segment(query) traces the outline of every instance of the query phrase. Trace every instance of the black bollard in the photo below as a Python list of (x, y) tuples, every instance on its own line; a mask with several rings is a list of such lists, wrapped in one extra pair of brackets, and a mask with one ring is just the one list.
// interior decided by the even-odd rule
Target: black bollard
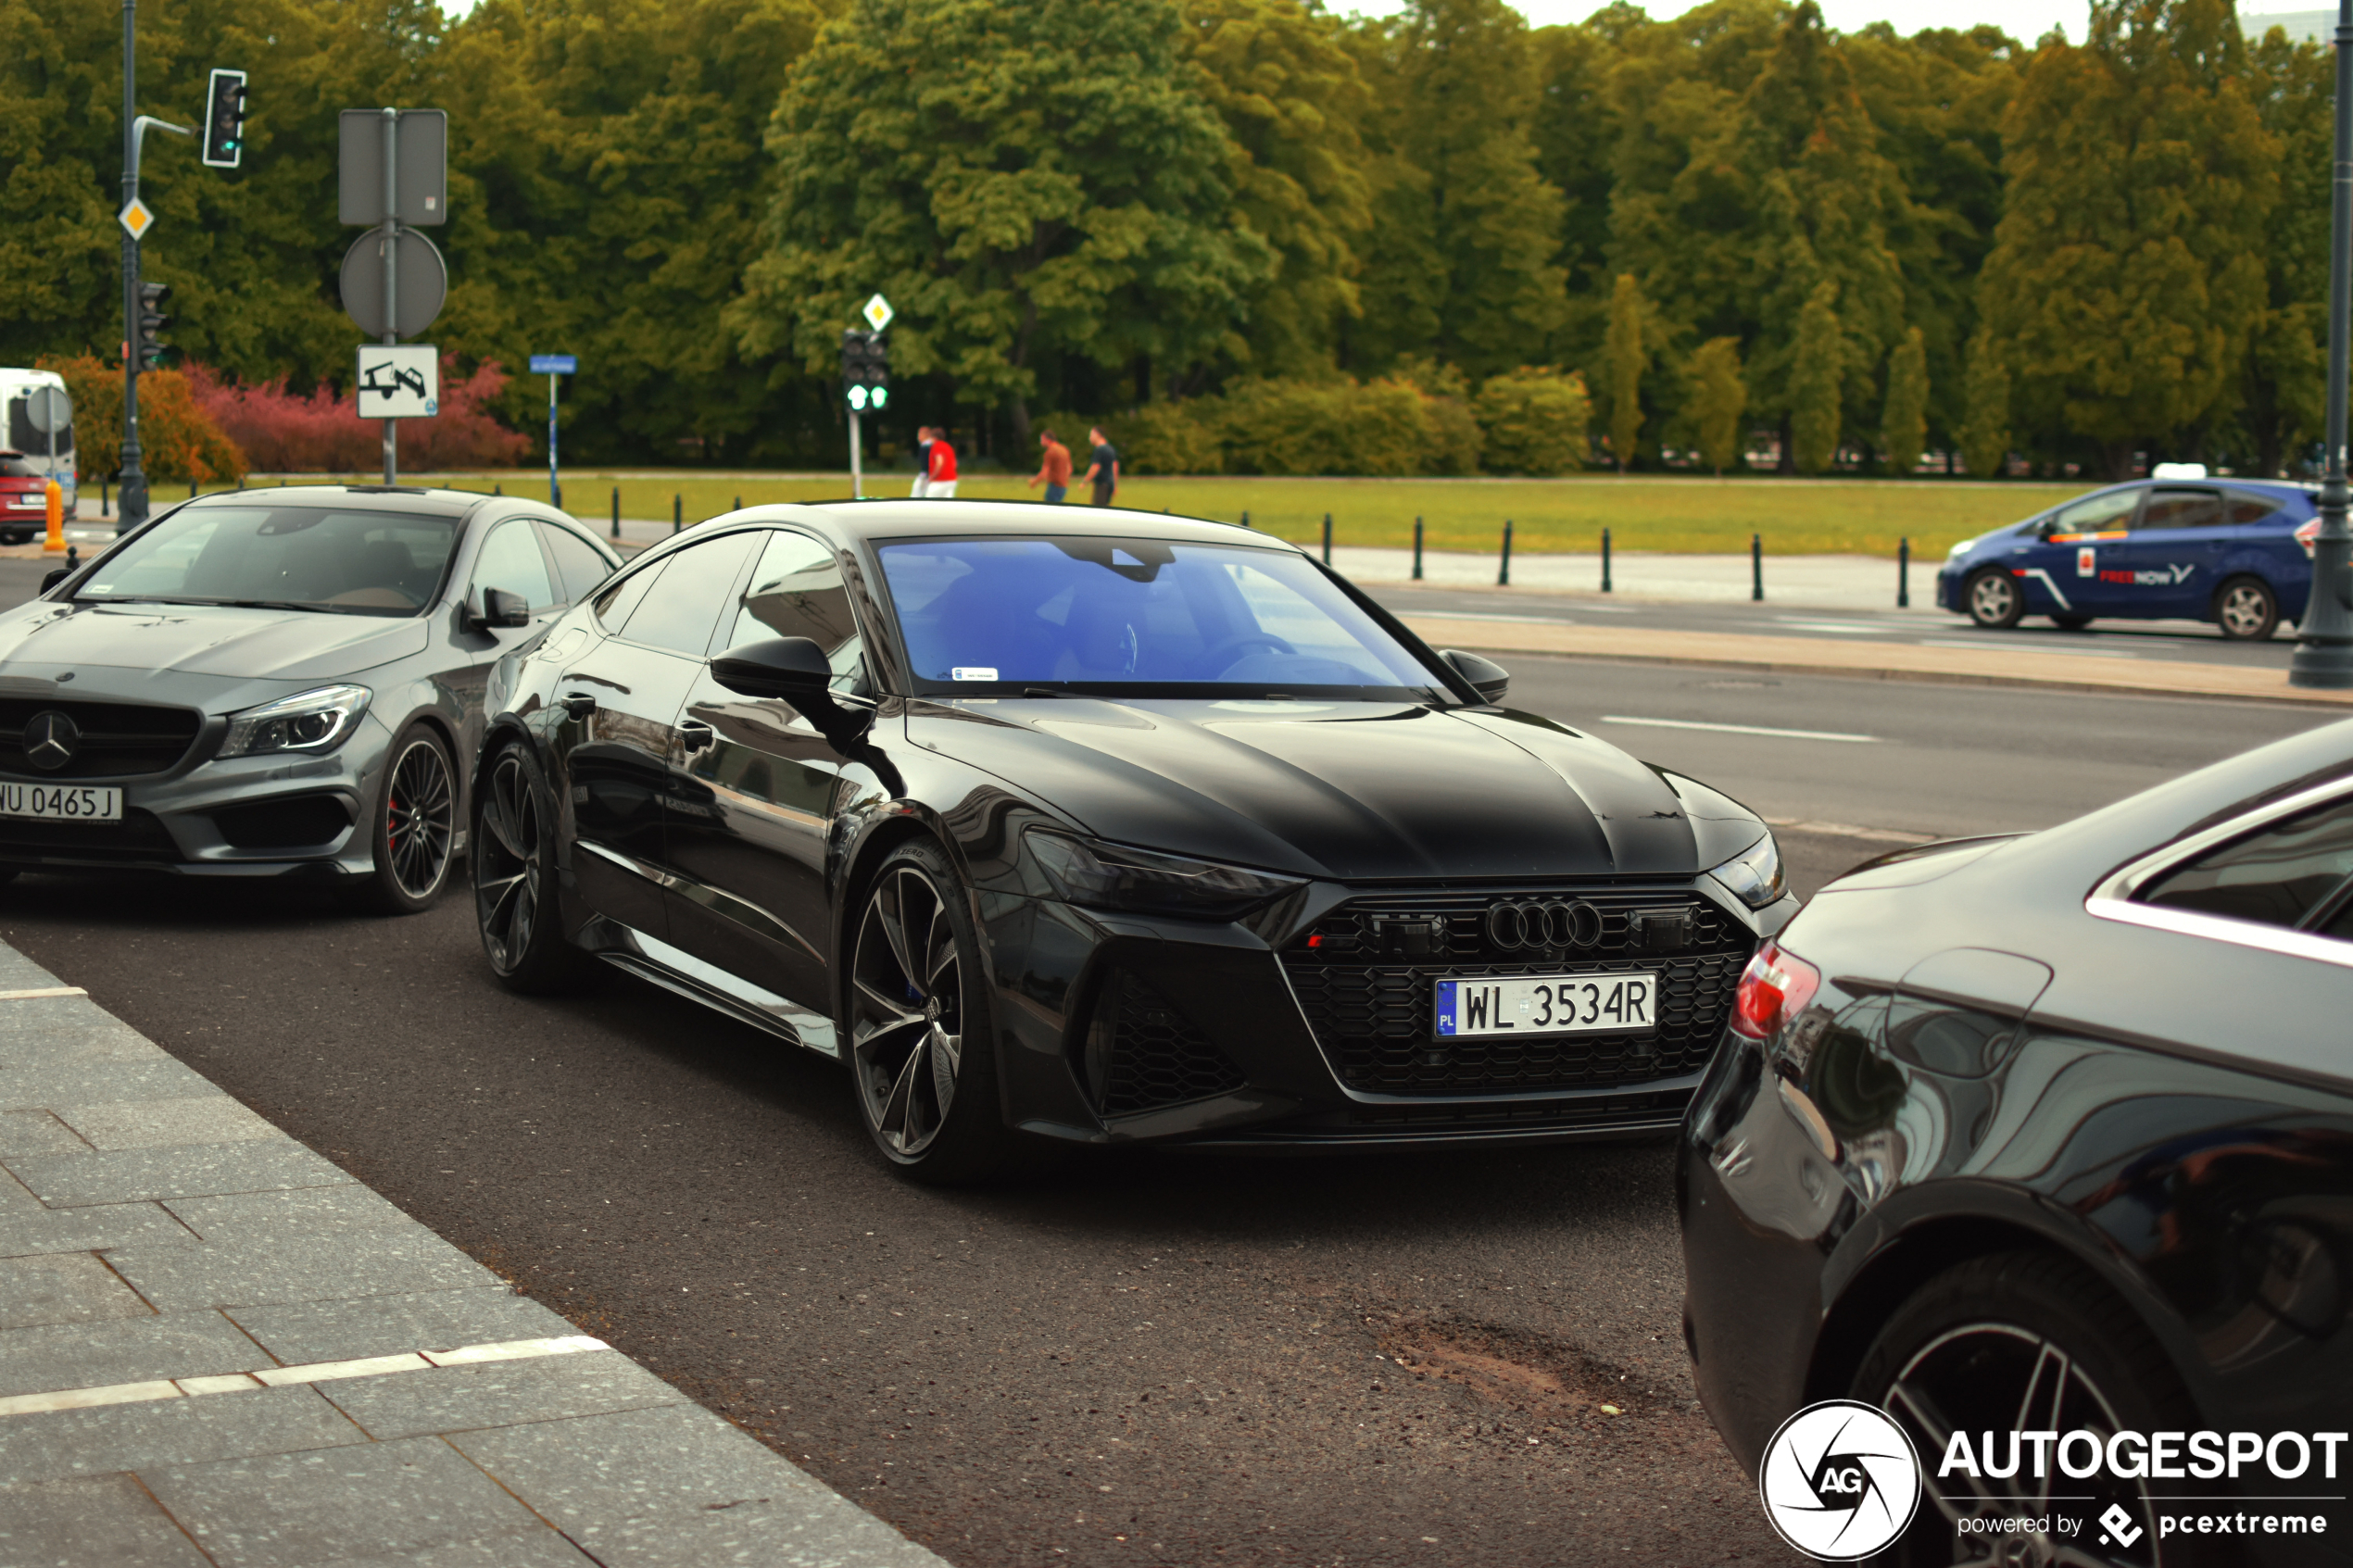
[(110, 481), (102, 480), (102, 504), (101, 516), (102, 520), (109, 516), (109, 502)]
[(1252, 527), (1249, 511), (1246, 509), (1241, 513), (1240, 525), (1247, 529)]
[(189, 498), (193, 499), (197, 497), (198, 492), (198, 481), (192, 476), (189, 484)]
[(494, 496), (503, 496), (503, 488), (502, 484), (494, 484)]
[(1417, 515), (1415, 523), (1412, 571), (1412, 580), (1419, 581), (1424, 579), (1424, 519)]
[(610, 537), (617, 541), (622, 538), (621, 522), (621, 507), (618, 490), (616, 485), (611, 491), (610, 510)]
[(1497, 586), (1508, 586), (1510, 583), (1510, 566), (1513, 533), (1513, 522), (1507, 519), (1504, 526), (1499, 572)]
[(673, 535), (681, 532), (683, 525), (683, 503), (681, 495), (673, 493)]
[(1899, 608), (1908, 608), (1908, 578), (1909, 558), (1908, 537), (1899, 539), (1899, 571), (1896, 604)]
[(732, 509), (739, 511), (743, 508), (743, 505), (740, 495), (736, 495), (734, 499), (734, 506)]
[(1762, 578), (1761, 534), (1752, 533), (1752, 602), (1762, 601), (1765, 597)]
[(1331, 513), (1324, 513), (1322, 533), (1322, 562), (1328, 567), (1331, 559), (1332, 537), (1333, 530)]
[(1603, 532), (1601, 545), (1601, 593), (1607, 594), (1613, 592), (1612, 576), (1612, 531), (1606, 528)]

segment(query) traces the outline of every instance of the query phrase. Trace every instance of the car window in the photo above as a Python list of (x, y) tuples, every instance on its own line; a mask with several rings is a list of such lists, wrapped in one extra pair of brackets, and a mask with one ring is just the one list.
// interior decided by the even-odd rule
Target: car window
[(691, 545), (671, 557), (661, 573), (619, 629), (627, 640), (698, 657), (704, 656), (727, 595), (760, 533), (746, 531)]
[(559, 603), (534, 527), (528, 519), (510, 519), (497, 524), (484, 544), (475, 564), (470, 592), (478, 605), (483, 589), (495, 588), (522, 596), (535, 613)]
[(2140, 491), (2126, 490), (2102, 494), (2066, 507), (2055, 514), (2047, 530), (2054, 534), (2082, 533), (2120, 530), (2126, 527), (2140, 498)]
[(2215, 527), (2221, 525), (2223, 514), (2221, 497), (2212, 491), (2159, 489), (2152, 492), (2133, 532)]
[(2231, 842), (2171, 872), (2141, 895), (2142, 902), (2284, 927), (2296, 927), (2316, 913), (2334, 913), (2334, 903), (2353, 878), (2353, 800), (2346, 800), (2284, 820), (2249, 836)]
[(564, 603), (580, 601), (613, 572), (613, 565), (597, 546), (567, 528), (542, 521), (541, 529), (560, 579)]
[(40, 477), (40, 470), (16, 453), (0, 454), (0, 477), (14, 478), (30, 478)]
[(120, 602), (143, 599), (177, 603), (257, 603), (337, 613), (394, 616), (416, 615), (434, 596), (457, 533), (454, 519), (329, 506), (200, 502), (181, 507), (153, 527), (107, 555), (75, 597)]
[(2228, 522), (2233, 525), (2245, 525), (2262, 521), (2274, 517), (2284, 506), (2284, 502), (2275, 497), (2243, 492), (2232, 492), (2226, 495), (2224, 504)]
[(833, 548), (818, 539), (784, 530), (770, 535), (758, 563), (740, 593), (732, 621), (724, 621), (711, 647), (714, 653), (775, 636), (811, 637), (825, 654), (839, 678), (857, 671), (862, 646), (845, 583)]
[(593, 609), (600, 626), (609, 633), (618, 633), (638, 604), (668, 565), (671, 558), (664, 558), (639, 570), (632, 571), (600, 594), (594, 603)]

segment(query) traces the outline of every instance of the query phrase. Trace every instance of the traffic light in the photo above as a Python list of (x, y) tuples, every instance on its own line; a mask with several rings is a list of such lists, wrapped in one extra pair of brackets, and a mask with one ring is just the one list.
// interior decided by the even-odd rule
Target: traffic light
[(242, 130), (247, 93), (245, 72), (217, 68), (210, 72), (201, 160), (208, 166), (236, 169), (240, 164), (244, 142)]
[(841, 338), (842, 371), (846, 402), (853, 411), (881, 410), (887, 406), (889, 371), (887, 342), (879, 332), (854, 329), (844, 332)]
[(137, 327), (137, 351), (144, 365), (152, 368), (160, 364), (166, 346), (159, 335), (170, 320), (162, 308), (171, 291), (168, 284), (155, 282), (144, 282), (139, 284), (140, 301)]

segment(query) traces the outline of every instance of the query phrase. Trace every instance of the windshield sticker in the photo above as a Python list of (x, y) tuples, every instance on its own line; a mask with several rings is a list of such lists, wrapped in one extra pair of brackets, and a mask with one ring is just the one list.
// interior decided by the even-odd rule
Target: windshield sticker
[(994, 683), (1000, 678), (997, 667), (959, 666), (951, 668), (951, 679), (958, 682), (980, 682)]

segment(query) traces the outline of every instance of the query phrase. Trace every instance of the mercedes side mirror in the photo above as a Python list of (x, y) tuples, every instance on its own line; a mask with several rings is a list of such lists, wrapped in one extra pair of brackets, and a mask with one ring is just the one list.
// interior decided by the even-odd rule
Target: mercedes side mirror
[(1474, 688), (1485, 703), (1499, 704), (1508, 693), (1509, 673), (1498, 664), (1475, 653), (1449, 649), (1441, 651), (1440, 656), (1466, 682)]
[(529, 626), (531, 619), (528, 602), (522, 596), (502, 589), (485, 587), (482, 592), (481, 608), (477, 612), (470, 603), (464, 611), (468, 630), (500, 629), (515, 629)]
[(827, 695), (833, 672), (823, 650), (809, 637), (782, 637), (742, 645), (711, 660), (711, 677), (724, 687), (743, 696), (799, 702)]

